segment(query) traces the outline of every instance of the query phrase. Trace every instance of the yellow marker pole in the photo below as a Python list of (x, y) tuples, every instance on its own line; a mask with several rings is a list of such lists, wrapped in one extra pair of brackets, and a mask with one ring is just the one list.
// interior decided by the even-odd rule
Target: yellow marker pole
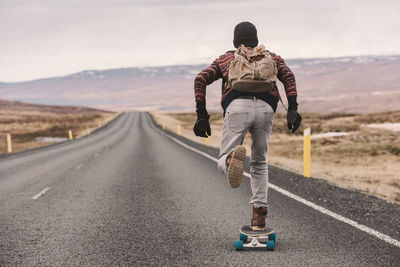
[(7, 141), (8, 153), (11, 153), (12, 151), (12, 145), (11, 134), (7, 133)]
[(180, 124), (177, 128), (177, 134), (180, 135), (181, 135), (181, 126)]
[(164, 124), (162, 124), (162, 129), (165, 130), (166, 129), (166, 125)]
[(72, 131), (70, 130), (68, 131), (69, 135), (69, 139), (72, 140), (73, 138)]
[(311, 169), (311, 145), (311, 128), (309, 127), (304, 130), (304, 156), (303, 154), (304, 160), (304, 177), (311, 177), (311, 173), (310, 175)]
[(209, 144), (209, 137), (205, 138), (205, 145), (208, 146)]

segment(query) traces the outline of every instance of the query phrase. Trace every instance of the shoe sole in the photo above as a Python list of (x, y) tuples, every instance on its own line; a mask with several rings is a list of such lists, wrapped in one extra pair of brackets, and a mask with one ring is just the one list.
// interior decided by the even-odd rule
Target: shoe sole
[(239, 187), (242, 181), (243, 177), (243, 167), (244, 161), (246, 154), (246, 149), (244, 146), (240, 145), (234, 149), (230, 164), (229, 163), (228, 171), (228, 175), (227, 173), (229, 183), (232, 188), (236, 188)]

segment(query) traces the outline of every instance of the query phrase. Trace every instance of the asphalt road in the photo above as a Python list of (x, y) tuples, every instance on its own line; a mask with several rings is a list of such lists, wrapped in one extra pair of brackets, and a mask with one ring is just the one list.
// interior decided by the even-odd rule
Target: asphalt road
[[(249, 183), (247, 177), (238, 189), (231, 189), (224, 175), (219, 174), (215, 162), (176, 143), (153, 124), (150, 116), (145, 113), (125, 113), (102, 130), (84, 138), (46, 148), (0, 158), (0, 266), (25, 265), (70, 266), (74, 265), (97, 266), (139, 266), (146, 265), (187, 266), (264, 265), (281, 266), (400, 266), (400, 248), (307, 206), (274, 190), (269, 191), (270, 205), (268, 223), (276, 230), (278, 238), (275, 252), (261, 250), (236, 252), (234, 245), (241, 225), (250, 221), (251, 209), (248, 203), (250, 194)], [(400, 236), (400, 206), (352, 191), (341, 189), (315, 179), (309, 179), (275, 168), (270, 168), (271, 182), (291, 192), (398, 240)], [(215, 156), (217, 150), (184, 141), (188, 144)]]

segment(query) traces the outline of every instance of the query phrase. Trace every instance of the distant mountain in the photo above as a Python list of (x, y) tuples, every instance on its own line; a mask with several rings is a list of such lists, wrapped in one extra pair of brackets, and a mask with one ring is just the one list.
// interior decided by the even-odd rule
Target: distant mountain
[(302, 110), (319, 112), (323, 111), (332, 112), (354, 112), (358, 113), (375, 112), (395, 110), (400, 108), (400, 82), (397, 77), (400, 70), (400, 56), (371, 56), (367, 57), (349, 57), (326, 59), (296, 60), (288, 61), (289, 65), (296, 75), (300, 105)]
[[(36, 103), (62, 105), (82, 105), (111, 110), (134, 110), (183, 111), (194, 109), (193, 80), (197, 73), (203, 69), (206, 65), (184, 65), (176, 66), (133, 68), (128, 68), (104, 70), (88, 70), (62, 77), (57, 77), (24, 82), (0, 84), (0, 95), (4, 98), (12, 100), (18, 100)], [(296, 75), (300, 107), (302, 111), (329, 112), (353, 112), (364, 113), (400, 109), (400, 83), (397, 78), (400, 71), (400, 56), (365, 56), (355, 57), (286, 60), (288, 65)], [(220, 109), (221, 82), (217, 81), (207, 88), (207, 106), (211, 111)], [(285, 101), (284, 90), (280, 88), (281, 94)]]

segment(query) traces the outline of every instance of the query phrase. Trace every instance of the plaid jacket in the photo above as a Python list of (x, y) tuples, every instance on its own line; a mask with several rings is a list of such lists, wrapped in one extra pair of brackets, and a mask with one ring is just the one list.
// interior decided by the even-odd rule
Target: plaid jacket
[[(228, 51), (215, 60), (210, 66), (200, 72), (196, 77), (194, 81), (194, 88), (195, 100), (197, 104), (197, 108), (205, 108), (206, 86), (219, 79), (222, 78), (225, 83), (228, 79), (228, 70), (230, 63), (234, 58), (234, 51)], [(278, 73), (277, 78), (283, 83), (289, 103), (297, 103), (297, 95), (296, 84), (294, 75), (280, 56), (268, 51), (267, 51), (275, 61), (278, 69)], [(265, 101), (271, 105), (274, 110), (276, 109), (279, 98), (277, 87), (276, 89), (266, 93), (243, 93), (235, 91), (229, 86), (223, 88), (221, 102), (222, 107), (225, 111), (230, 102), (239, 96), (248, 95), (256, 96), (258, 98)]]

